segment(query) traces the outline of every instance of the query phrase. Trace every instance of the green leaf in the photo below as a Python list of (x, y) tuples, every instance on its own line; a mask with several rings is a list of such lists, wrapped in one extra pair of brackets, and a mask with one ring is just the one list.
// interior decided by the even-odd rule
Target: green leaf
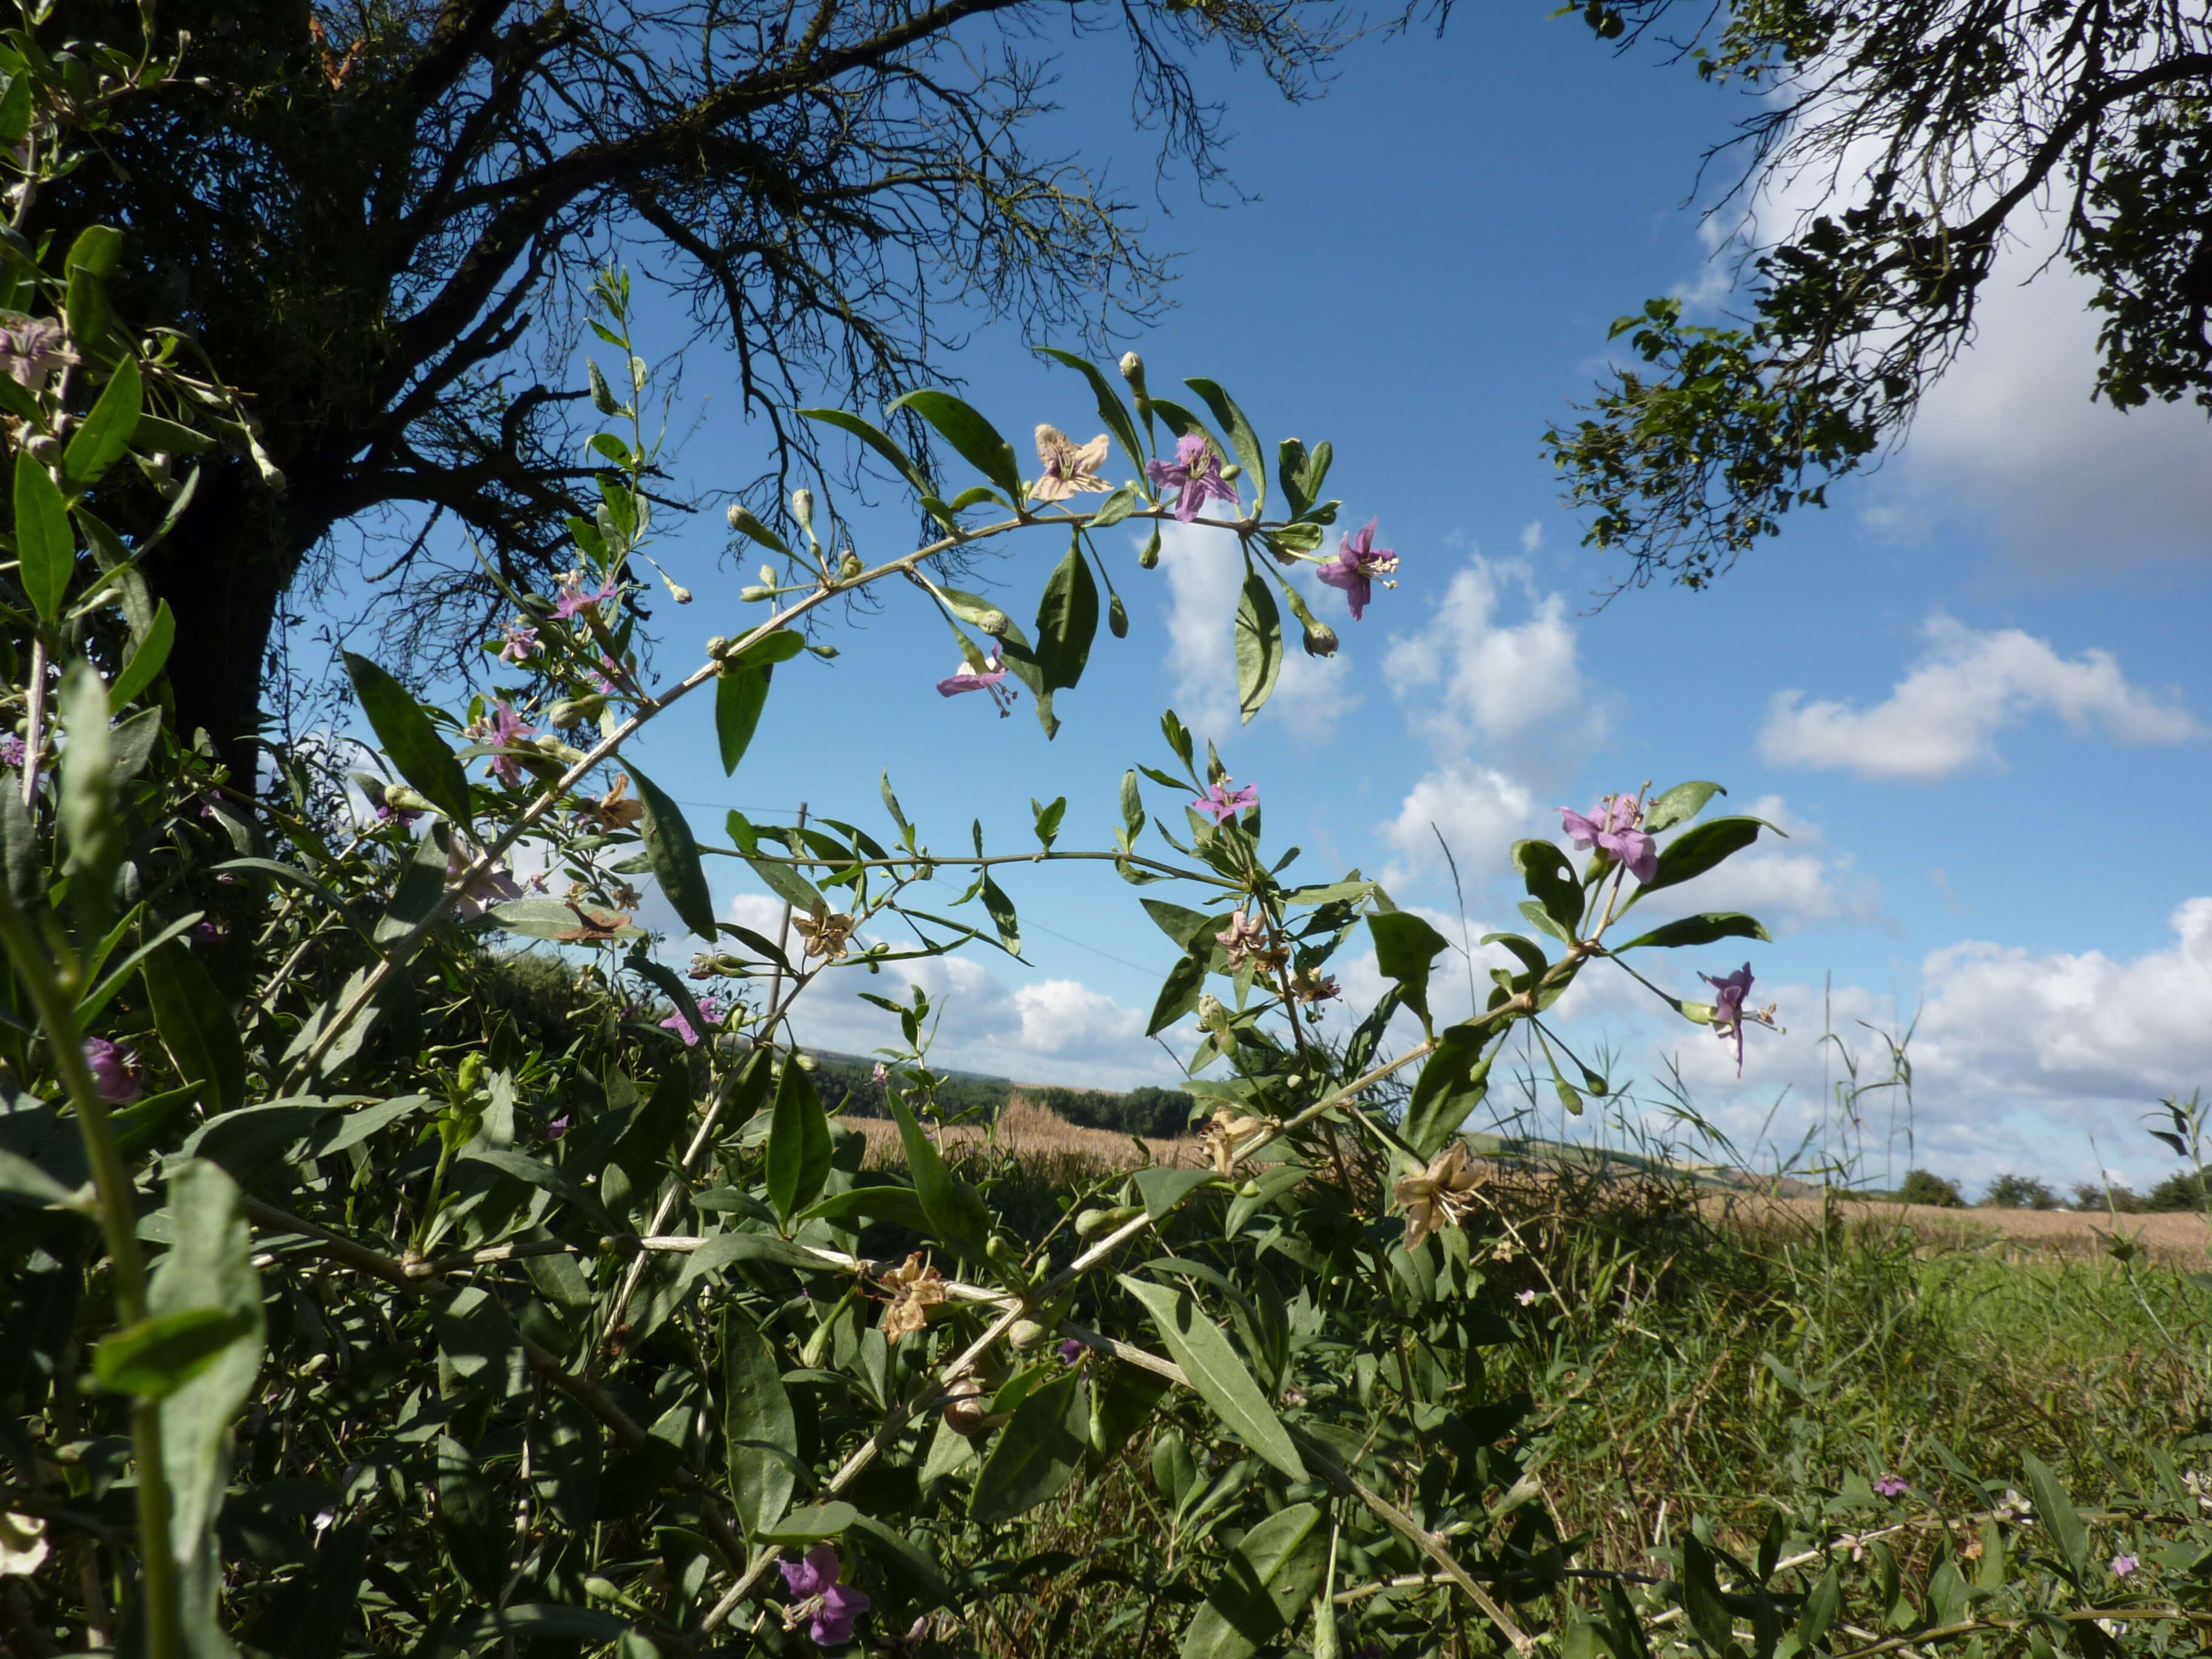
[(1771, 934), (1756, 919), (1744, 913), (1713, 912), (1690, 915), (1661, 926), (1622, 945), (1611, 947), (1616, 952), (1636, 948), (1701, 945), (1728, 938), (1747, 938), (1771, 942)]
[(811, 1077), (794, 1060), (787, 1060), (775, 1096), (766, 1157), (766, 1183), (779, 1220), (787, 1224), (793, 1212), (811, 1203), (821, 1191), (831, 1167), (832, 1146), (827, 1118)]
[(796, 411), (804, 417), (833, 426), (860, 439), (897, 471), (921, 496), (933, 494), (928, 481), (915, 461), (884, 431), (860, 417), (839, 410), (816, 407)]
[(469, 787), (461, 765), (416, 699), (399, 682), (370, 659), (349, 651), (341, 654), (363, 709), (383, 750), (406, 781), (456, 823), (466, 825), (471, 817)]
[(975, 1191), (948, 1170), (934, 1146), (896, 1091), (885, 1094), (885, 1103), (896, 1122), (917, 1197), (929, 1224), (929, 1231), (947, 1248), (974, 1262), (986, 1262), (985, 1246), (989, 1235), (989, 1217)]
[(904, 1185), (878, 1184), (855, 1188), (823, 1198), (799, 1213), (799, 1222), (819, 1219), (843, 1224), (856, 1220), (884, 1220), (918, 1232), (927, 1232), (930, 1224), (914, 1188)]
[(1195, 955), (1188, 954), (1177, 960), (1164, 981), (1146, 1026), (1146, 1036), (1155, 1036), (1196, 1010), (1207, 972), (1205, 962)]
[(752, 738), (769, 689), (771, 670), (766, 664), (726, 670), (717, 678), (715, 702), (715, 721), (720, 759), (726, 776), (734, 774)]
[(90, 267), (76, 266), (69, 270), (66, 280), (64, 311), (70, 334), (79, 343), (98, 348), (105, 344), (112, 319), (112, 312), (101, 276)]
[(1711, 1552), (1693, 1533), (1686, 1533), (1683, 1540), (1682, 1599), (1689, 1623), (1710, 1651), (1717, 1655), (1725, 1653), (1732, 1641), (1732, 1620), (1718, 1589)]
[(29, 75), (19, 71), (10, 76), (4, 93), (0, 94), (0, 143), (12, 148), (27, 137), (33, 116), (33, 80)]
[(146, 1319), (110, 1334), (100, 1340), (94, 1352), (94, 1372), (102, 1386), (110, 1391), (158, 1399), (168, 1396), (213, 1363), (225, 1349), (254, 1328), (252, 1316), (216, 1308), (196, 1308)]
[(641, 826), (653, 872), (672, 908), (691, 933), (713, 943), (717, 938), (714, 906), (696, 840), (680, 807), (633, 764), (629, 769), (644, 808)]
[(140, 638), (108, 690), (110, 712), (118, 714), (151, 685), (166, 665), (174, 641), (175, 620), (166, 599), (161, 600), (143, 637)]
[(124, 239), (120, 230), (109, 225), (94, 224), (82, 230), (71, 245), (66, 261), (66, 269), (72, 272), (82, 270), (103, 281), (113, 276), (120, 261)]
[(179, 1073), (202, 1090), (202, 1101), (211, 1115), (235, 1111), (246, 1104), (246, 1062), (236, 1024), (222, 994), (200, 963), (181, 942), (173, 941), (147, 956), (140, 969), (157, 1030)]
[(108, 926), (115, 876), (125, 849), (124, 830), (116, 808), (119, 768), (105, 684), (89, 664), (81, 660), (69, 664), (61, 686), (60, 711), (68, 741), (60, 763), (59, 813), (69, 846), (67, 866), (73, 897), (99, 929)]
[(1261, 516), (1266, 502), (1267, 476), (1262, 451), (1255, 432), (1241, 410), (1218, 384), (1208, 379), (1187, 379), (1184, 383), (1201, 397), (1230, 441), (1243, 472), (1249, 479), (1254, 495), (1250, 516)]
[(1837, 1570), (1832, 1563), (1807, 1595), (1796, 1632), (1802, 1652), (1813, 1653), (1833, 1624), (1841, 1611), (1841, 1587)]
[(1424, 1161), (1432, 1158), (1453, 1138), (1486, 1095), (1490, 1062), (1481, 1057), (1490, 1038), (1490, 1030), (1462, 1025), (1447, 1028), (1417, 1079), (1401, 1127), (1407, 1144)]
[(773, 1346), (754, 1325), (733, 1313), (724, 1320), (722, 1335), (726, 1461), (732, 1501), (747, 1537), (757, 1540), (783, 1518), (795, 1489), (799, 1447), (796, 1419), (781, 1376), (781, 1369)]
[(16, 548), (20, 565), (19, 580), (41, 620), (54, 623), (62, 614), (75, 563), (75, 539), (64, 496), (46, 470), (24, 448), (17, 452), (13, 499)]
[(1683, 883), (1704, 873), (1754, 842), (1760, 830), (1774, 827), (1749, 816), (1718, 818), (1687, 830), (1661, 849), (1653, 878), (1638, 890), (1640, 895)]
[(1189, 1294), (1121, 1274), (1118, 1281), (1145, 1307), (1173, 1358), (1192, 1385), (1227, 1427), (1256, 1453), (1295, 1480), (1307, 1480), (1309, 1474), (1286, 1431), (1224, 1333), (1207, 1318)]
[(1284, 654), (1280, 615), (1272, 591), (1261, 574), (1249, 566), (1235, 618), (1235, 647), (1242, 720), (1248, 723), (1267, 702), (1279, 676)]
[(1285, 1507), (1264, 1518), (1239, 1540), (1185, 1632), (1179, 1659), (1249, 1659), (1261, 1646), (1273, 1644), (1321, 1589), (1328, 1562), (1328, 1533), (1320, 1505), (1306, 1502)]
[(1430, 1019), (1425, 994), (1434, 959), (1449, 944), (1428, 922), (1410, 912), (1393, 911), (1369, 916), (1366, 920), (1375, 943), (1378, 970), (1400, 984), (1404, 1005), (1413, 1009), (1427, 1027)]
[(993, 922), (1003, 946), (1009, 954), (1018, 957), (1021, 944), (1017, 912), (1010, 898), (989, 875), (986, 874), (981, 880), (981, 901)]
[(1120, 801), (1123, 829), (1133, 845), (1144, 830), (1146, 817), (1137, 773), (1133, 768), (1125, 771), (1120, 792)]
[(1581, 921), (1584, 900), (1583, 889), (1565, 857), (1557, 846), (1547, 841), (1532, 839), (1517, 842), (1511, 849), (1512, 862), (1522, 878), (1525, 889), (1556, 925), (1551, 931), (1571, 942)]
[(112, 374), (105, 389), (70, 441), (64, 455), (64, 469), (72, 488), (82, 491), (95, 483), (129, 450), (143, 410), (143, 386), (137, 360), (126, 355)]
[(1064, 1489), (1083, 1460), (1089, 1435), (1089, 1402), (1081, 1372), (1071, 1370), (1025, 1397), (995, 1439), (977, 1476), (969, 1501), (970, 1519), (987, 1525), (1002, 1523), (1052, 1500)]
[(1038, 347), (1039, 352), (1082, 374), (1092, 386), (1099, 415), (1120, 442), (1132, 466), (1142, 470), (1144, 453), (1133, 418), (1120, 396), (1103, 371), (1085, 358), (1053, 347)]
[(1036, 653), (1047, 691), (1075, 687), (1085, 668), (1099, 620), (1099, 593), (1095, 580), (1076, 539), (1072, 538), (1068, 550), (1045, 585), (1036, 617), (1038, 637)]
[(773, 1527), (757, 1534), (758, 1541), (781, 1545), (804, 1545), (840, 1534), (860, 1517), (854, 1505), (840, 1501), (833, 1501), (792, 1510)]
[(907, 393), (887, 406), (888, 410), (908, 408), (926, 421), (972, 465), (1006, 493), (1010, 501), (1022, 499), (1022, 483), (1014, 451), (985, 417), (962, 399), (941, 390), (924, 389)]
[(252, 1261), (252, 1236), (241, 1212), (239, 1188), (228, 1175), (210, 1164), (193, 1159), (177, 1167), (168, 1178), (167, 1196), (171, 1231), (169, 1248), (154, 1272), (149, 1294), (149, 1316), (156, 1320), (198, 1310), (217, 1310), (236, 1327), (233, 1337), (161, 1401), (162, 1464), (169, 1488), (171, 1547), (177, 1562), (188, 1653), (208, 1656), (225, 1652), (218, 1610), (223, 1571), (217, 1547), (216, 1522), (224, 1503), (234, 1429), (259, 1375), (264, 1349), (261, 1286)]
[(2022, 1459), (2035, 1506), (2036, 1516), (2058, 1547), (2077, 1578), (2086, 1573), (2088, 1563), (2088, 1545), (2087, 1531), (2072, 1499), (2053, 1470), (2030, 1454)]
[(1643, 827), (1645, 831), (1655, 835), (1694, 817), (1714, 795), (1728, 793), (1723, 786), (1709, 781), (1692, 781), (1674, 786), (1653, 799), (1645, 807)]

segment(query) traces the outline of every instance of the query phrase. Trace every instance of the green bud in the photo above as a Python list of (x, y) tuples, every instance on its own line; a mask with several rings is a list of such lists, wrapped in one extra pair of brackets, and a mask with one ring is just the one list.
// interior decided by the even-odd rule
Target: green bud
[(747, 586), (741, 590), (740, 597), (742, 601), (747, 603), (757, 603), (774, 598), (774, 590), (771, 585), (758, 586)]
[(1049, 1328), (1034, 1319), (1022, 1318), (1016, 1321), (1008, 1332), (1008, 1344), (1016, 1352), (1024, 1352), (1036, 1347), (1050, 1334)]
[(977, 627), (988, 635), (996, 638), (1004, 636), (1011, 625), (1010, 618), (1002, 611), (993, 609), (982, 612), (976, 619)]
[(1139, 555), (1139, 561), (1140, 568), (1149, 570), (1156, 568), (1159, 562), (1161, 549), (1161, 533), (1156, 524), (1148, 540)]
[(1148, 401), (1144, 363), (1139, 354), (1133, 350), (1124, 354), (1119, 362), (1119, 370), (1139, 402)]
[(793, 492), (791, 501), (791, 507), (793, 517), (811, 535), (814, 506), (814, 496), (810, 489), (801, 489)]
[(1224, 1006), (1209, 992), (1201, 994), (1197, 1009), (1197, 1020), (1200, 1029), (1215, 1033), (1225, 1032), (1230, 1027), (1229, 1013)]
[(1222, 476), (1224, 481), (1233, 482), (1242, 476), (1242, 469), (1240, 465), (1232, 462), (1224, 465), (1222, 470)]
[(841, 557), (837, 568), (837, 574), (840, 580), (850, 582), (858, 579), (864, 574), (865, 568), (862, 562), (854, 551), (847, 550)]
[(479, 1053), (472, 1053), (464, 1057), (458, 1070), (459, 1086), (465, 1092), (471, 1093), (483, 1086), (489, 1067), (485, 1056)]
[(841, 653), (836, 646), (825, 643), (808, 646), (807, 649), (821, 659), (827, 660), (837, 658)]
[(1334, 630), (1327, 625), (1316, 621), (1306, 627), (1304, 637), (1304, 648), (1309, 655), (1320, 658), (1333, 657), (1339, 648), (1340, 641)]

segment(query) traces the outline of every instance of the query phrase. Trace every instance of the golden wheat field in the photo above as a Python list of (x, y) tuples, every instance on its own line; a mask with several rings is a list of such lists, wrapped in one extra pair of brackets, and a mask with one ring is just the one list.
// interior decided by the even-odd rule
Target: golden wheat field
[[(1838, 1198), (1832, 1212), (1852, 1229), (1905, 1228), (1922, 1246), (1948, 1250), (1974, 1249), (2049, 1258), (2104, 1258), (2116, 1229), (2150, 1261), (2176, 1269), (2212, 1267), (2212, 1227), (2197, 1213), (2110, 1215), (2101, 1212), (1933, 1207), (1855, 1198)], [(1055, 1184), (1141, 1163), (1197, 1165), (1204, 1157), (1196, 1137), (1144, 1139), (1121, 1134), (1075, 1126), (1039, 1106), (1017, 1088), (1000, 1119), (994, 1138), (998, 1147)], [(1824, 1222), (1823, 1200), (1802, 1190), (1790, 1195), (1711, 1189), (1698, 1208), (1713, 1224), (1786, 1232), (1817, 1230)], [(847, 1120), (866, 1137), (868, 1167), (903, 1164), (896, 1125), (887, 1120)], [(980, 1127), (957, 1127), (944, 1132), (940, 1143), (947, 1152), (994, 1139)]]

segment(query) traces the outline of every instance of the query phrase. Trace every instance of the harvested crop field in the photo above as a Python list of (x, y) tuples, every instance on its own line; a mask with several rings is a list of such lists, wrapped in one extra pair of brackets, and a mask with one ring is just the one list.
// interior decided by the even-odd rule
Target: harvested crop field
[[(2052, 1258), (2103, 1258), (2115, 1233), (2133, 1243), (2147, 1260), (2171, 1268), (2212, 1267), (2212, 1229), (2201, 1214), (2181, 1212), (2112, 1215), (2098, 1212), (1945, 1208), (1847, 1199), (1833, 1206), (1847, 1227), (1871, 1231), (1905, 1226), (1922, 1244), (1949, 1250), (1983, 1249), (2002, 1254)], [(1708, 1199), (1702, 1207), (1710, 1218), (1761, 1227), (1817, 1230), (1823, 1222), (1823, 1202), (1818, 1196), (1726, 1194)]]
[[(1135, 1167), (1145, 1162), (1136, 1137), (1073, 1125), (1036, 1105), (1017, 1090), (1010, 1097), (996, 1127), (995, 1145), (1048, 1180), (1093, 1176), (1103, 1169)], [(904, 1161), (896, 1125), (887, 1119), (846, 1119), (867, 1138), (869, 1167), (902, 1166)], [(1141, 1142), (1153, 1163), (1194, 1164), (1200, 1161), (1200, 1142), (1194, 1137), (1147, 1139)], [(943, 1132), (939, 1144), (946, 1152), (994, 1139), (980, 1127), (957, 1126)]]

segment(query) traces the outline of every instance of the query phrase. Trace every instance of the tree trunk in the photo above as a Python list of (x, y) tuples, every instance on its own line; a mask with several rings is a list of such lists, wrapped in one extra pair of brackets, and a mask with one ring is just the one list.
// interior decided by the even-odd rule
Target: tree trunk
[(261, 702), (272, 628), (280, 599), (295, 574), (304, 550), (280, 502), (271, 502), (242, 462), (213, 462), (205, 468), (192, 505), (168, 538), (149, 556), (144, 571), (154, 595), (169, 603), (177, 630), (167, 670), (175, 695), (178, 730), (186, 739), (204, 729), (229, 770), (234, 788), (258, 793)]

